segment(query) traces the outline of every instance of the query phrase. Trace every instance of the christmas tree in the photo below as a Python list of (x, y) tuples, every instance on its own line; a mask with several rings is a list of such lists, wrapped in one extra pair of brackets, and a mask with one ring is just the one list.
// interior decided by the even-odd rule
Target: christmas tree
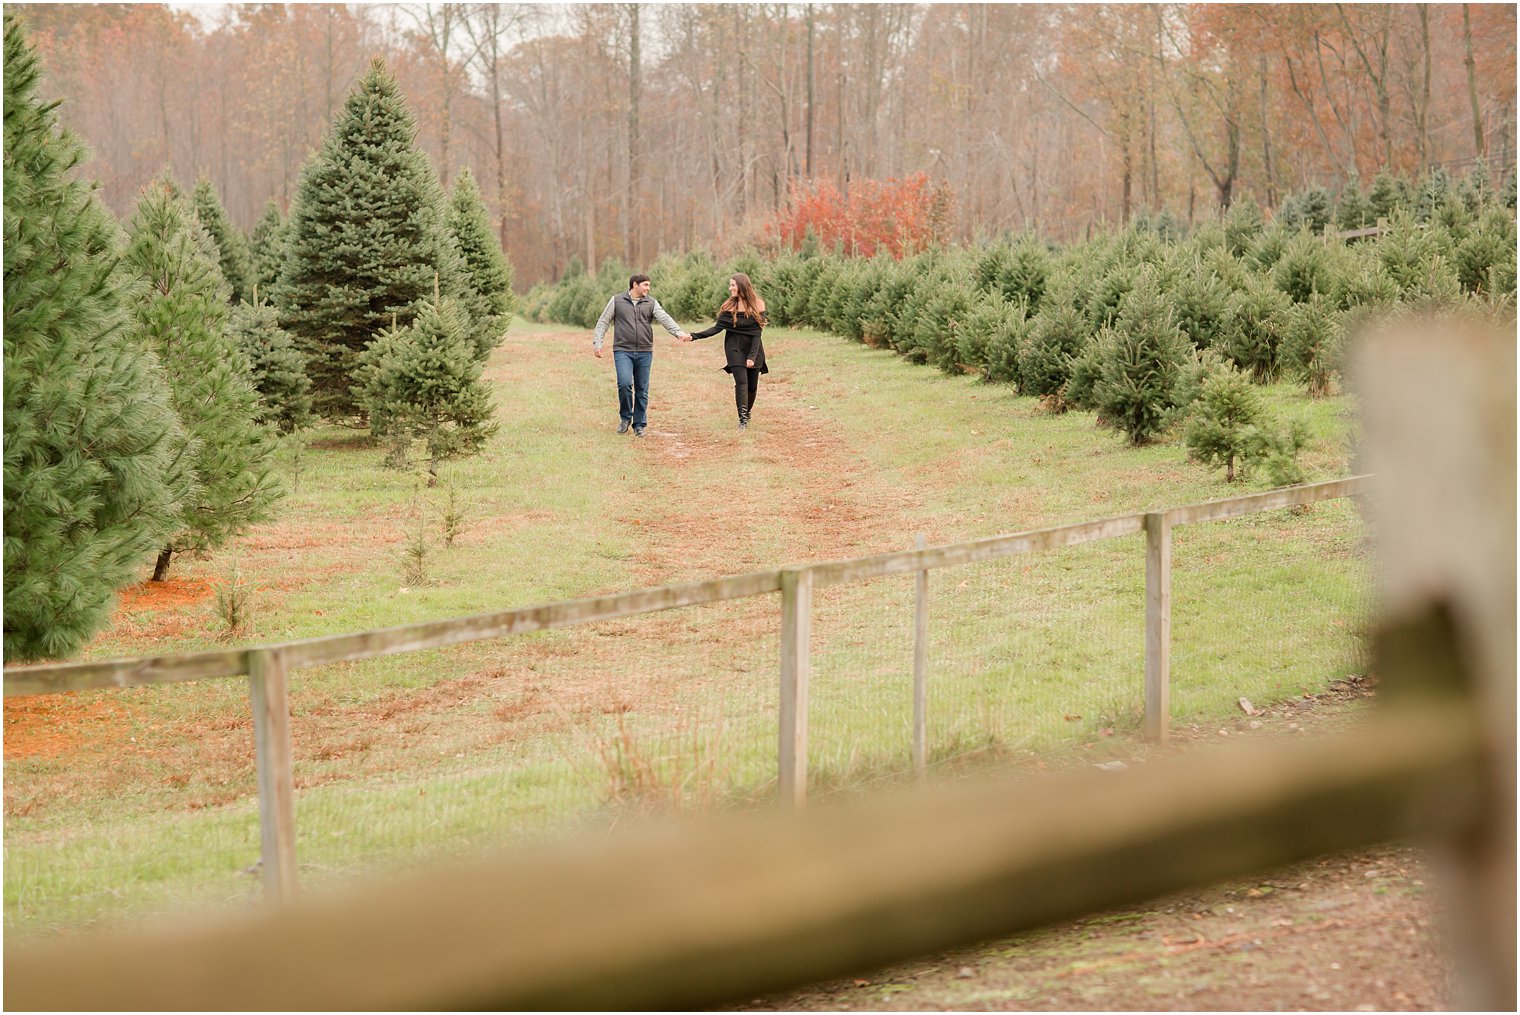
[(304, 167), (289, 216), (286, 260), (273, 296), (282, 327), (292, 333), (307, 359), (317, 411), (337, 419), (360, 409), (352, 390), (359, 355), (393, 316), (408, 325), (433, 292), (437, 276), (444, 296), (458, 296), (464, 288), (463, 262), (445, 224), (445, 200), (436, 172), (415, 142), (416, 122), (382, 61), (377, 59), (351, 93), (320, 149)]
[(258, 289), (256, 296), (263, 297), (268, 295), (279, 278), (285, 255), (287, 224), (280, 211), (278, 204), (272, 199), (267, 202), (265, 212), (250, 234), (250, 284)]
[(313, 423), (310, 382), (305, 369), (305, 359), (296, 347), (291, 335), (279, 327), (277, 315), (271, 306), (261, 302), (256, 305), (241, 303), (231, 309), (227, 328), (234, 342), (247, 356), (254, 386), (260, 397), (260, 410), (256, 421), (275, 428), (282, 433), (289, 433)]
[(1144, 444), (1160, 431), (1171, 411), (1178, 407), (1183, 370), (1189, 356), (1190, 342), (1178, 327), (1152, 267), (1146, 266), (1138, 272), (1133, 290), (1125, 297), (1104, 351), (1099, 374), (1094, 385), (1093, 396), (1099, 411), (1126, 432), (1134, 444)]
[(512, 290), (513, 272), (490, 225), (486, 208), (470, 171), (466, 167), (457, 177), (449, 206), (448, 226), (463, 259), (468, 285), (460, 299), (467, 304), (473, 322), (477, 356), (483, 360), (500, 343), (516, 306), (516, 299)]
[(15, 17), (7, 12), (4, 24), (4, 652), (8, 661), (64, 657), (76, 651), (108, 620), (117, 589), (133, 580), (144, 557), (159, 546), (175, 525), (177, 499), (185, 490), (169, 482), (171, 443), (179, 431), (160, 366), (132, 337), (128, 309), (136, 283), (117, 253), (118, 226), (94, 195), (94, 187), (71, 172), (86, 158), (83, 144), (58, 126), (53, 104), (42, 103), (36, 94), (41, 68)]
[(206, 256), (197, 237), (197, 225), (184, 203), (163, 180), (147, 186), (130, 223), (127, 260), (146, 285), (135, 308), (140, 341), (159, 355), (171, 388), (171, 403), (184, 429), (179, 448), (180, 460), (194, 487), (182, 510), (179, 529), (162, 545), (152, 579), (163, 581), (175, 553), (216, 548), (253, 523), (266, 517), (279, 492), (268, 466), (274, 446), (265, 429), (255, 422), (260, 407), (247, 358), (228, 335), (225, 290), (219, 267)]
[(439, 460), (475, 453), (496, 430), (489, 393), (480, 380), (482, 363), (475, 355), (468, 322), (456, 300), (445, 298), (439, 303), (425, 303), (412, 326), (387, 329), (361, 358), (356, 395), (368, 413), (372, 432), (392, 445), (392, 461), (399, 464), (409, 444), (421, 439), (429, 458), (429, 486), (435, 482)]
[(203, 176), (196, 184), (192, 198), (195, 217), (208, 234), (213, 243), (222, 275), (231, 289), (231, 303), (251, 298), (251, 279), (250, 256), (246, 239), (230, 221), (210, 180)]

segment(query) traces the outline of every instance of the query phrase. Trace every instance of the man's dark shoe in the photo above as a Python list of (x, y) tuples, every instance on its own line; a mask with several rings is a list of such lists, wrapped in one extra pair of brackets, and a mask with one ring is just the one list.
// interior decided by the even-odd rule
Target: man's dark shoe
[(644, 436), (645, 431), (645, 427), (635, 427), (633, 432), (636, 437), (640, 437)]
[(630, 421), (621, 419), (617, 431), (620, 434), (627, 433), (630, 427)]

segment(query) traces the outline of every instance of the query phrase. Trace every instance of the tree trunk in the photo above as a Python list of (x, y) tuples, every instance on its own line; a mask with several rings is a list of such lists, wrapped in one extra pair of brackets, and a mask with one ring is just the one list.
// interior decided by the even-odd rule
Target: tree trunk
[(1269, 207), (1275, 208), (1278, 200), (1271, 144), (1270, 122), (1269, 83), (1267, 57), (1264, 52), (1259, 58), (1258, 66), (1260, 78), (1260, 109), (1262, 121), (1262, 134), (1264, 169), (1267, 202)]
[(806, 34), (806, 129), (805, 176), (811, 181), (814, 171), (814, 42), (815, 29), (814, 18), (814, 6), (808, 3), (805, 14)]
[(1415, 115), (1420, 157), (1420, 165), (1422, 173), (1428, 169), (1431, 159), (1431, 150), (1428, 126), (1428, 114), (1431, 91), (1432, 63), (1429, 21), (1429, 3), (1422, 3), (1418, 5), (1421, 34), (1421, 42), (1423, 61), (1423, 70), (1421, 90), (1416, 103)]
[(159, 553), (151, 579), (155, 582), (161, 582), (165, 580), (169, 569), (172, 556), (175, 551), (173, 545), (166, 545)]
[(641, 85), (640, 26), (640, 4), (628, 4), (630, 38), (628, 78), (628, 194), (624, 206), (629, 209), (625, 241), (625, 257), (632, 263), (637, 263), (642, 255), (638, 224), (642, 217), (636, 210), (639, 206), (638, 193), (640, 188), (639, 167), (639, 105)]
[(1473, 121), (1475, 148), (1477, 156), (1486, 156), (1485, 138), (1478, 92), (1468, 4), (1462, 4), (1464, 56)]

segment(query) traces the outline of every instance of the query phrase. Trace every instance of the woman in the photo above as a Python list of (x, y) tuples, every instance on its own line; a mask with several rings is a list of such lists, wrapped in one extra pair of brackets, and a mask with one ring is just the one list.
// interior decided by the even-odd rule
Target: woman
[(725, 332), (725, 369), (733, 377), (739, 430), (746, 430), (756, 396), (760, 374), (768, 372), (761, 336), (766, 321), (765, 304), (756, 294), (748, 276), (737, 272), (729, 280), (729, 298), (721, 305), (716, 322), (712, 328), (690, 334), (693, 341), (714, 335), (721, 330)]

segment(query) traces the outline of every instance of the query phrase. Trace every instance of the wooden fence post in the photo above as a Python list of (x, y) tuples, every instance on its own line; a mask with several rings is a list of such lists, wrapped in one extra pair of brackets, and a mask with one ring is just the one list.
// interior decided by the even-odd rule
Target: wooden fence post
[(261, 834), (261, 860), (266, 899), (276, 903), (293, 899), (296, 889), (294, 794), (286, 662), (282, 652), (269, 649), (253, 649), (248, 652), (248, 674), (253, 715)]
[[(928, 655), (928, 569), (920, 568), (916, 573), (914, 634), (914, 693), (913, 764), (920, 780), (926, 778), (927, 736), (927, 677)], [(926, 549), (926, 536), (921, 532), (916, 538), (916, 549)]]
[(1146, 589), (1144, 711), (1143, 731), (1145, 738), (1162, 744), (1168, 740), (1169, 702), (1171, 603), (1171, 525), (1169, 513), (1156, 511), (1145, 515), (1146, 547)]
[(800, 569), (781, 572), (782, 612), (780, 676), (779, 756), (779, 798), (783, 808), (800, 810), (805, 804), (807, 785), (808, 688), (810, 672), (810, 645), (813, 578), (810, 569)]

